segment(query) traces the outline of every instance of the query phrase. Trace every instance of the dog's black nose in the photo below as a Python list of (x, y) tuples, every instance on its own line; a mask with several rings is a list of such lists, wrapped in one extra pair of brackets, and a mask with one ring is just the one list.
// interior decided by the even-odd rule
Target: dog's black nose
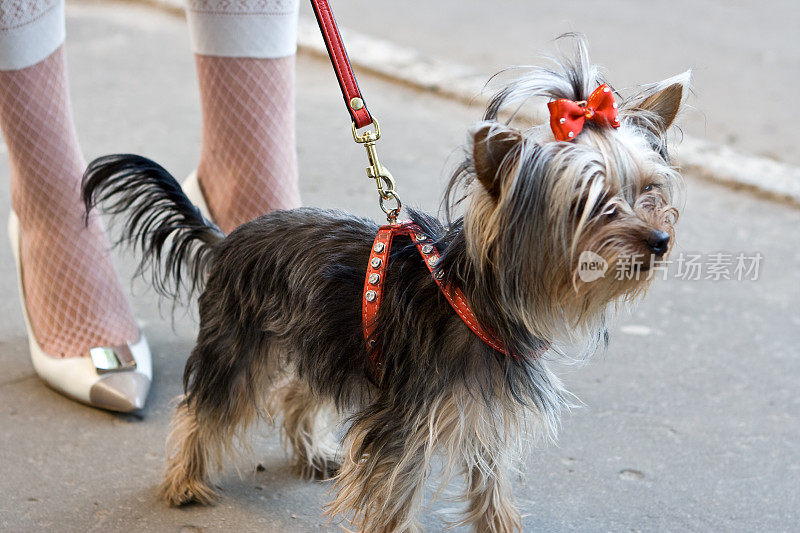
[(663, 255), (668, 249), (670, 236), (667, 232), (660, 230), (651, 230), (651, 231), (647, 240), (647, 245), (654, 254)]

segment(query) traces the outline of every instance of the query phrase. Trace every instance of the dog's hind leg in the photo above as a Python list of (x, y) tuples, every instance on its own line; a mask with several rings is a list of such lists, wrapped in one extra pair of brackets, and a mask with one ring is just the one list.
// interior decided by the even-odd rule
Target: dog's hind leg
[(282, 414), (282, 434), (291, 450), (293, 465), (300, 477), (311, 479), (329, 479), (337, 473), (340, 465), (337, 456), (338, 443), (333, 434), (336, 421), (335, 410), (331, 402), (323, 400), (313, 393), (305, 382), (296, 378), (279, 390), (271, 402), (271, 411)]
[(208, 503), (215, 499), (215, 494), (209, 483), (210, 475), (221, 469), (225, 457), (235, 451), (237, 442), (242, 440), (247, 430), (264, 411), (263, 405), (267, 396), (266, 388), (273, 382), (274, 366), (277, 362), (269, 338), (254, 327), (237, 326), (217, 317), (203, 323), (203, 303), (201, 297), (201, 326), (197, 344), (187, 362), (185, 377), (187, 393), (178, 406), (173, 419), (173, 429), (168, 441), (169, 452), (166, 476), (160, 487), (161, 497), (173, 506), (191, 502)]
[(209, 429), (203, 426), (185, 400), (181, 398), (171, 424), (172, 429), (167, 441), (168, 453), (167, 471), (159, 489), (159, 496), (170, 505), (177, 506), (192, 502), (208, 504), (215, 500), (217, 496), (209, 484), (211, 465), (208, 448), (210, 440), (214, 438)]

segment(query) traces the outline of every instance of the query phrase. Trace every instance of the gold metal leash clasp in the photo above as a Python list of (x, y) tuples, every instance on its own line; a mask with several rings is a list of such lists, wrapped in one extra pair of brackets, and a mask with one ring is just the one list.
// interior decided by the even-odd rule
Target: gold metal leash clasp
[[(355, 122), (352, 123), (352, 131), (355, 142), (365, 146), (369, 163), (366, 172), (368, 177), (375, 180), (379, 195), (379, 204), (382, 210), (386, 214), (388, 223), (394, 224), (401, 210), (402, 204), (396, 190), (396, 183), (390, 171), (380, 163), (375, 143), (380, 139), (380, 130), (378, 120), (373, 118), (372, 124), (373, 128), (362, 133), (358, 132)], [(386, 205), (386, 201), (394, 201), (396, 205), (392, 207)]]

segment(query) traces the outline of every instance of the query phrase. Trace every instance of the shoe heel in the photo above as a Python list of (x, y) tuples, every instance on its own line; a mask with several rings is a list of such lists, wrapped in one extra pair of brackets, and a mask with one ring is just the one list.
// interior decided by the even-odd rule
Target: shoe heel
[(195, 170), (184, 180), (181, 186), (187, 198), (199, 208), (204, 217), (208, 220), (213, 222), (213, 220), (197, 176), (197, 171)]

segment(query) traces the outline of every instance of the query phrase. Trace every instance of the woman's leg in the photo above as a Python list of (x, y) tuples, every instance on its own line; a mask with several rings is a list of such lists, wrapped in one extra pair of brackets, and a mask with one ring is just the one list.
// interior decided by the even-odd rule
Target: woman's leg
[(196, 60), (203, 114), (203, 138), (198, 173), (198, 179), (213, 218), (226, 232), (271, 210), (297, 207), (300, 202), (297, 179), (297, 164), (295, 144), (295, 61), (298, 0), (188, 0), (187, 14)]
[(115, 272), (102, 222), (93, 214), (86, 228), (83, 219), (83, 205), (79, 195), (81, 177), (85, 167), (74, 128), (66, 75), (63, 0), (42, 0), (34, 2), (20, 0), (8, 2), (10, 8), (0, 11), (0, 122), (10, 161), (12, 206), (19, 219), (24, 291), (33, 332), (43, 352), (56, 357), (88, 356), (89, 347), (117, 345), (138, 341), (139, 332)]

